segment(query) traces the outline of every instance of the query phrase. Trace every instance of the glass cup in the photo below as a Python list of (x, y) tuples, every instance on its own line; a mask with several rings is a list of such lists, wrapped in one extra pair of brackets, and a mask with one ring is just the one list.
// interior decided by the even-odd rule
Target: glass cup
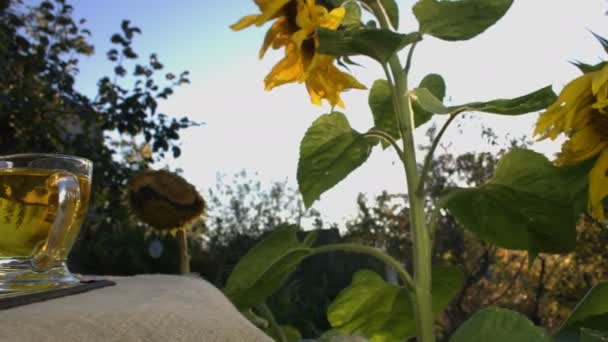
[(72, 156), (51, 154), (20, 154), (0, 157), (0, 297), (5, 297), (40, 291), (74, 286), (80, 281), (70, 273), (66, 265), (66, 259), (75, 241), (86, 214), (89, 200), (93, 163), (86, 159)]

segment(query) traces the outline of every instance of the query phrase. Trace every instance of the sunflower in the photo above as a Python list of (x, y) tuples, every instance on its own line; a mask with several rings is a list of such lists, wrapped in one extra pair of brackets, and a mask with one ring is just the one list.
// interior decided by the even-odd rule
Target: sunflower
[(204, 213), (206, 206), (205, 202), (194, 186), (178, 175), (164, 170), (154, 171), (150, 170), (138, 174), (131, 178), (128, 184), (128, 192), (130, 209), (139, 219), (147, 224), (156, 232), (164, 235), (168, 234), (175, 235), (178, 231), (189, 229), (189, 224)]
[(335, 57), (316, 53), (319, 42), (317, 31), (319, 27), (335, 30), (339, 27), (345, 14), (345, 8), (339, 7), (330, 9), (312, 0), (254, 0), (262, 13), (246, 16), (230, 27), (234, 30), (240, 30), (255, 25), (260, 26), (268, 21), (275, 20), (267, 32), (258, 56), (262, 59), (269, 48), (278, 49), (283, 48), (285, 52), (284, 58), (277, 63), (266, 77), (264, 81), (266, 90), (270, 90), (278, 86), (289, 83), (305, 83), (312, 102), (317, 105), (321, 105), (323, 98), (333, 106), (345, 107), (340, 97), (340, 93), (348, 89), (365, 89), (365, 86), (360, 83), (352, 76), (339, 70), (334, 64)]
[(567, 135), (568, 139), (563, 145), (556, 161), (556, 165), (574, 165), (590, 159), (597, 158), (593, 167), (588, 176), (589, 185), (588, 198), (588, 205), (590, 214), (601, 221), (605, 220), (604, 211), (602, 201), (608, 194), (608, 64), (601, 69), (587, 73), (566, 85), (560, 94), (557, 101), (541, 114), (537, 122), (535, 132), (541, 139), (549, 138), (554, 139), (563, 133)]

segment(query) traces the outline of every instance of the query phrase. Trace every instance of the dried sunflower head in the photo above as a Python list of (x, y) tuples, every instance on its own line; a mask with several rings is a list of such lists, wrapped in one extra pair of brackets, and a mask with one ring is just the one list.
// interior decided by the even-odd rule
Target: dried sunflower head
[(202, 215), (206, 208), (206, 203), (194, 186), (178, 175), (164, 170), (157, 171), (145, 171), (134, 176), (128, 183), (128, 199), (131, 210), (139, 219), (150, 226), (157, 232), (161, 234), (174, 234), (179, 230), (188, 228), (190, 222)]

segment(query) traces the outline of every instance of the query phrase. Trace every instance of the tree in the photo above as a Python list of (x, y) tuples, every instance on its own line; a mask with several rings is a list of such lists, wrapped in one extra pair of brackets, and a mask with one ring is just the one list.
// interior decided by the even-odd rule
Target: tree
[[(39, 152), (71, 154), (88, 158), (94, 162), (93, 184), (89, 214), (71, 260), (74, 267), (83, 272), (94, 272), (98, 270), (78, 268), (79, 260), (95, 249), (91, 247), (99, 243), (98, 232), (105, 234), (123, 229), (131, 229), (138, 226), (130, 217), (124, 198), (126, 181), (136, 172), (148, 168), (152, 162), (161, 160), (168, 151), (177, 157), (181, 154), (178, 144), (180, 130), (196, 124), (187, 118), (176, 119), (157, 111), (158, 102), (170, 96), (176, 87), (188, 82), (186, 71), (178, 75), (166, 73), (162, 85), (157, 81), (159, 72), (164, 68), (154, 53), (143, 64), (132, 47), (133, 38), (142, 31), (127, 20), (123, 21), (120, 32), (110, 37), (114, 47), (106, 55), (115, 64), (112, 74), (99, 80), (97, 96), (91, 98), (74, 88), (80, 57), (93, 54), (95, 48), (87, 41), (91, 33), (84, 27), (85, 19), (77, 21), (72, 16), (73, 7), (65, 0), (42, 1), (35, 5), (26, 5), (20, 0), (0, 0), (0, 154)], [(118, 245), (104, 246), (105, 249), (130, 248), (128, 241), (121, 241)], [(119, 83), (124, 80), (133, 81), (133, 88), (125, 88)], [(127, 65), (133, 65), (133, 71), (127, 71)]]
[(206, 197), (208, 205), (208, 216), (205, 231), (207, 232), (205, 246), (209, 254), (207, 268), (201, 270), (204, 276), (219, 287), (223, 286), (227, 277), (240, 258), (252, 247), (256, 244), (265, 233), (273, 231), (277, 227), (284, 224), (295, 224), (299, 226), (309, 222), (314, 228), (322, 228), (324, 223), (319, 213), (314, 210), (305, 210), (297, 190), (289, 186), (286, 181), (275, 181), (265, 184), (255, 177), (249, 175), (243, 170), (233, 175), (230, 181), (226, 180), (227, 175), (218, 175), (215, 187), (209, 191)]

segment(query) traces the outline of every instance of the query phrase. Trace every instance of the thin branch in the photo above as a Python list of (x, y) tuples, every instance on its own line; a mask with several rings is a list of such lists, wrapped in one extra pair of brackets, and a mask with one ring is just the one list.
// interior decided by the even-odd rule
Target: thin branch
[(490, 304), (494, 304), (496, 303), (506, 295), (508, 294), (508, 293), (512, 288), (518, 280), (527, 262), (527, 257), (523, 257), (520, 263), (520, 265), (516, 273), (512, 278), (512, 280), (503, 291), (499, 294), (490, 299), (488, 303)]
[(403, 152), (396, 141), (387, 133), (383, 131), (375, 129), (372, 129), (364, 134), (364, 137), (371, 137), (378, 138), (390, 144), (397, 153), (402, 163), (404, 162), (403, 156)]
[(413, 53), (418, 42), (414, 42), (410, 48), (407, 56), (405, 68), (404, 66), (404, 72), (406, 76), (408, 75), (411, 67), (412, 61)]
[(539, 315), (541, 299), (545, 291), (545, 286), (544, 286), (546, 271), (546, 260), (542, 257), (538, 259), (540, 259), (541, 263), (541, 267), (539, 276), (538, 285), (535, 296), (535, 303), (533, 311), (531, 315), (531, 319), (535, 324), (540, 325), (541, 323), (541, 318)]
[(402, 264), (392, 257), (376, 248), (358, 244), (350, 243), (342, 243), (340, 244), (332, 244), (319, 247), (313, 250), (313, 255), (322, 253), (339, 251), (344, 252), (351, 252), (370, 255), (382, 261), (394, 269), (403, 281), (406, 286), (411, 292), (413, 294), (416, 290), (413, 279), (406, 269), (404, 268)]
[(451, 123), (457, 116), (461, 112), (456, 112), (451, 114), (447, 121), (445, 122), (443, 126), (434, 140), (428, 153), (425, 159), (421, 173), (421, 177), (419, 180), (416, 192), (418, 195), (422, 195), (424, 191), (424, 185), (429, 172), (430, 165), (432, 161), (434, 153), (439, 144), (439, 142), (447, 129)]

